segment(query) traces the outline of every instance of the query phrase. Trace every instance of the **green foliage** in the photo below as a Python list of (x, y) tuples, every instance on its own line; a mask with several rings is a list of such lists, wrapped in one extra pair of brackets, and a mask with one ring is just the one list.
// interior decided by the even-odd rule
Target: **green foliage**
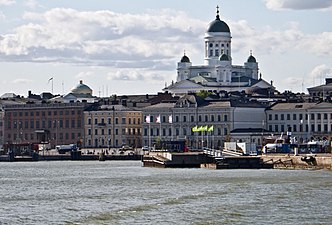
[(205, 98), (211, 95), (212, 93), (209, 92), (205, 90), (202, 90), (196, 94), (198, 96), (202, 98)]

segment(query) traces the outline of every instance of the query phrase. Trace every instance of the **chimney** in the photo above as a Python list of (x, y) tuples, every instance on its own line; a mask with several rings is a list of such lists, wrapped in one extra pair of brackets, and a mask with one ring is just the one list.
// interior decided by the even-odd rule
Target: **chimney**
[(332, 78), (325, 78), (326, 84), (327, 85), (332, 83)]

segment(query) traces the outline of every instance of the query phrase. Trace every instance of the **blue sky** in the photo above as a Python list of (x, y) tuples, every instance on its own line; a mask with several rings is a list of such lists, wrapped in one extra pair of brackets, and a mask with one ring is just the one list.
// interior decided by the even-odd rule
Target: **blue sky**
[(296, 92), (306, 91), (306, 88), (322, 84), (325, 77), (332, 77), (332, 27), (329, 23), (332, 15), (332, 0), (227, 0), (221, 1), (211, 0), (207, 1), (199, 0), (166, 1), (144, 0), (137, 1), (127, 0), (73, 0), (69, 1), (65, 0), (0, 0), (0, 94), (11, 92), (26, 96), (29, 90), (36, 94), (52, 91), (52, 85), (48, 80), (53, 77), (54, 94), (68, 93), (70, 89), (82, 80), (93, 89), (96, 96), (105, 96), (115, 94), (135, 94), (156, 93), (176, 79), (176, 65), (185, 50), (194, 65), (203, 65), (203, 38), (206, 27), (215, 17), (216, 5), (220, 5), (221, 17), (230, 27), (232, 35), (232, 52), (233, 64), (242, 65), (246, 60), (251, 49), (259, 64), (260, 70), (265, 80), (272, 81), (279, 91), (290, 90)]

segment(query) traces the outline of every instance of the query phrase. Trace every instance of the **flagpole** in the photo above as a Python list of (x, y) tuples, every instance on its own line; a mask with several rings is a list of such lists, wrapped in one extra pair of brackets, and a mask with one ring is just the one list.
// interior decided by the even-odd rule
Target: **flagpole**
[[(148, 139), (148, 143), (149, 149), (150, 151), (151, 143), (151, 125), (150, 124), (152, 123), (149, 122), (149, 129), (148, 136), (149, 134)], [(149, 115), (149, 117), (150, 117), (150, 116)]]
[(160, 128), (159, 132), (160, 142), (161, 140), (161, 128), (162, 130), (161, 125), (161, 115), (159, 115), (159, 118), (160, 122), (159, 120), (160, 124)]

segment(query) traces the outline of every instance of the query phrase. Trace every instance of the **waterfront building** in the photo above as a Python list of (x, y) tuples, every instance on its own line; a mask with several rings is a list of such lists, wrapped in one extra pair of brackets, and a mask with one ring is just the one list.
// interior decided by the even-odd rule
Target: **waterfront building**
[(3, 149), (4, 141), (4, 112), (2, 107), (0, 104), (0, 150)]
[(204, 46), (205, 50), (204, 54), (204, 65), (193, 65), (188, 56), (184, 54), (177, 66), (177, 77), (176, 82), (163, 89), (172, 93), (179, 94), (194, 92), (198, 92), (202, 90), (211, 91), (225, 91), (229, 92), (234, 91), (244, 91), (248, 92), (257, 89), (267, 89), (273, 92), (275, 89), (271, 83), (264, 81), (259, 73), (259, 67), (256, 59), (251, 52), (244, 65), (233, 65), (232, 62), (231, 32), (229, 27), (225, 22), (221, 20), (219, 13), (219, 8), (217, 8), (216, 18), (207, 27), (204, 37)]
[(319, 101), (331, 101), (332, 99), (332, 78), (326, 78), (325, 80), (325, 84), (319, 85), (314, 87), (308, 88), (308, 91), (312, 101), (318, 102)]
[(85, 147), (90, 148), (95, 147), (93, 148), (101, 147), (105, 148), (116, 147), (120, 147), (126, 145), (133, 147), (141, 147), (141, 130), (142, 114), (139, 110), (121, 105), (98, 105), (97, 108), (93, 108), (87, 109), (84, 113), (84, 119), (85, 123), (84, 127), (85, 131)]
[(300, 143), (309, 141), (310, 139), (331, 140), (332, 128), (332, 103), (328, 102), (324, 102), (316, 103), (312, 102), (306, 103), (278, 103), (274, 105), (266, 111), (267, 117), (267, 126), (268, 130), (272, 133), (279, 136), (282, 132), (285, 136), (288, 133)]
[(9, 144), (38, 143), (44, 142), (45, 143), (50, 143), (52, 147), (63, 144), (80, 144), (83, 140), (83, 135), (84, 131), (83, 126), (83, 111), (86, 104), (80, 103), (59, 103), (55, 104), (51, 103), (23, 103), (17, 104), (3, 104), (4, 114), (4, 143)]
[[(265, 118), (265, 107), (257, 103), (247, 102), (243, 102), (228, 100), (208, 100), (193, 94), (182, 96), (177, 102), (164, 102), (143, 108), (143, 145), (148, 146), (153, 146), (160, 141), (181, 140), (185, 140), (190, 147), (196, 149), (200, 149), (204, 147), (215, 148), (222, 148), (224, 141), (239, 141), (239, 137), (230, 135), (232, 130), (240, 128), (262, 128), (262, 122)], [(260, 145), (260, 140), (252, 137), (250, 142), (258, 142)], [(250, 134), (244, 138), (249, 140)]]

